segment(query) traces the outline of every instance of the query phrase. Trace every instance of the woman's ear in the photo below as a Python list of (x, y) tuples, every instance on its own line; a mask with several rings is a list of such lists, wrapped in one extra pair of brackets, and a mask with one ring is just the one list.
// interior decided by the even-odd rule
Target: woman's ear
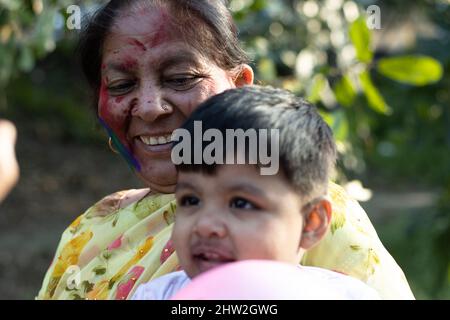
[(239, 67), (239, 72), (235, 78), (234, 83), (236, 87), (242, 87), (246, 85), (252, 85), (254, 81), (254, 74), (253, 70), (250, 65), (244, 64), (243, 65)]
[(304, 212), (304, 219), (302, 236), (301, 240), (300, 247), (306, 250), (311, 248), (321, 240), (326, 233), (330, 224), (332, 215), (332, 210), (330, 201), (325, 199), (321, 199), (309, 208), (307, 212)]

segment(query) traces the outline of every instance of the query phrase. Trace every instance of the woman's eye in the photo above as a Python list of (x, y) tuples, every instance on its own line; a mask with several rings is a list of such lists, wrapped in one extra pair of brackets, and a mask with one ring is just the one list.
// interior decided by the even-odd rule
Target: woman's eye
[(183, 207), (190, 206), (196, 206), (200, 203), (200, 199), (194, 196), (184, 196), (177, 202), (179, 202), (179, 206), (185, 206)]
[(192, 88), (202, 80), (202, 76), (192, 75), (187, 75), (185, 76), (180, 76), (169, 78), (168, 77), (165, 81), (164, 79), (164, 84), (168, 87), (177, 91), (183, 91), (188, 90)]
[(135, 82), (131, 81), (125, 81), (123, 82), (119, 82), (111, 84), (108, 86), (108, 90), (111, 95), (114, 96), (124, 95), (125, 94), (132, 90), (135, 84)]
[(238, 198), (233, 198), (230, 203), (230, 207), (232, 208), (250, 210), (255, 210), (259, 208), (256, 205), (249, 201), (243, 198), (237, 197)]

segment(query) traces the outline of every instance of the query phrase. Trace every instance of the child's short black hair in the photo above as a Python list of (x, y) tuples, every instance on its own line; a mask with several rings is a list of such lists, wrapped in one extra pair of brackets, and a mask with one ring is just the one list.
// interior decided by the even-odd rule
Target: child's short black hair
[[(199, 106), (191, 115), (181, 128), (188, 130), (190, 137), (194, 137), (194, 121), (201, 121), (203, 131), (210, 129), (218, 129), (225, 137), (226, 129), (257, 129), (279, 129), (279, 162), (282, 172), (294, 188), (300, 192), (302, 196), (309, 201), (319, 196), (326, 194), (330, 172), (334, 169), (336, 158), (336, 148), (331, 129), (320, 116), (313, 105), (285, 90), (253, 85), (226, 91), (210, 98)], [(178, 172), (199, 171), (209, 174), (214, 174), (218, 164), (195, 164), (192, 162), (176, 165)], [(181, 142), (174, 142), (175, 146)], [(246, 145), (246, 153), (248, 149)]]

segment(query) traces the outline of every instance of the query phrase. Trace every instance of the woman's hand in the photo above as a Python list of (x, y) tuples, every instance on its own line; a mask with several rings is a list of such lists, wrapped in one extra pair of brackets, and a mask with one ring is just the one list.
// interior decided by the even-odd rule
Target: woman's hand
[(14, 186), (17, 182), (19, 177), (19, 167), (16, 158), (15, 152), (15, 148), (17, 133), (16, 128), (12, 122), (6, 120), (0, 119), (0, 202), (5, 198), (8, 193)]

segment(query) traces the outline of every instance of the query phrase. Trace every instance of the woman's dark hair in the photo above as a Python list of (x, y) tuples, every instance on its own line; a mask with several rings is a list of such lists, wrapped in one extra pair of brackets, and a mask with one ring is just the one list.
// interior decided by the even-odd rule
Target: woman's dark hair
[(171, 14), (172, 25), (188, 43), (225, 70), (231, 70), (242, 64), (249, 62), (248, 57), (239, 44), (237, 28), (224, 0), (111, 0), (92, 15), (81, 35), (78, 49), (80, 53), (82, 70), (94, 92), (96, 107), (98, 100), (98, 94), (101, 84), (101, 66), (104, 42), (121, 11), (129, 8), (134, 5), (149, 5), (167, 8)]

